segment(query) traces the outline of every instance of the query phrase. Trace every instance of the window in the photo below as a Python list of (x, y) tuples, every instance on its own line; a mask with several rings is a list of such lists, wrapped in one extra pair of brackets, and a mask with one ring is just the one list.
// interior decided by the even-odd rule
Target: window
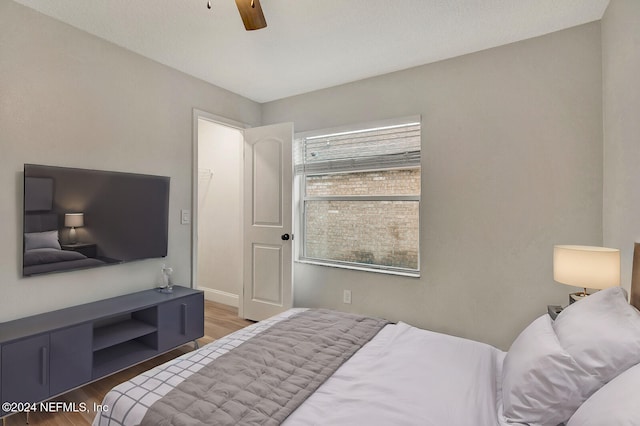
[(299, 248), (299, 260), (343, 267), (417, 276), (419, 272), (419, 216), (421, 172), (420, 165), (420, 127), (419, 116), (400, 121), (388, 122), (381, 125), (336, 132), (316, 132), (302, 136), (296, 142), (296, 173), (300, 187), (301, 244)]

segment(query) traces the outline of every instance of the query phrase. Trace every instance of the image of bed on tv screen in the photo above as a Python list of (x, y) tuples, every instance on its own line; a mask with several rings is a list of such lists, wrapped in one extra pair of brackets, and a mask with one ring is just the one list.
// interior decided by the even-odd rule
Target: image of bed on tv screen
[(24, 168), (24, 218), (23, 276), (88, 268), (151, 258), (158, 258), (167, 256), (168, 235), (169, 177), (118, 172), (80, 169), (26, 164)]

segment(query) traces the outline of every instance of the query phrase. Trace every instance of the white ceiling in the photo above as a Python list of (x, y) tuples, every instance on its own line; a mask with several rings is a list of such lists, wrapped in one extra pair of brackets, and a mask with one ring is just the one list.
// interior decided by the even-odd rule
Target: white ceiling
[(233, 0), (211, 0), (212, 10), (207, 9), (205, 0), (15, 0), (20, 3), (142, 55), (258, 102), (265, 102), (461, 55), (533, 37), (600, 19), (610, 0), (260, 0), (269, 27), (258, 31), (246, 32)]

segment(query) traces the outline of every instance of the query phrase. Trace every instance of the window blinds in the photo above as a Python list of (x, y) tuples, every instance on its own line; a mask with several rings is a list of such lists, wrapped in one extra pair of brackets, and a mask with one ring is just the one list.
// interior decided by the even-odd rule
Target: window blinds
[(297, 146), (295, 158), (295, 170), (297, 174), (305, 174), (310, 175), (332, 173), (416, 167), (420, 167), (420, 122), (414, 122), (391, 125), (381, 127), (349, 131), (306, 137), (297, 140)]

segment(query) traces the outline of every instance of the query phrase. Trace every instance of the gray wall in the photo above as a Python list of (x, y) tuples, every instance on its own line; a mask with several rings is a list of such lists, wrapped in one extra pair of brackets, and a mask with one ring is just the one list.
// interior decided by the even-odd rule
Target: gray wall
[(623, 287), (630, 288), (632, 258), (634, 242), (640, 242), (640, 0), (612, 0), (602, 20), (603, 76), (604, 181), (604, 208), (603, 215), (604, 241), (605, 245), (621, 249), (621, 279)]
[[(565, 304), (571, 288), (554, 283), (552, 276), (552, 247), (557, 243), (598, 245), (602, 244), (602, 98), (600, 26), (598, 22), (465, 56), (286, 99), (263, 104), (263, 124), (294, 121), (296, 132), (421, 113), (423, 162), (421, 224), (422, 278), (416, 279), (303, 264), (295, 264), (295, 305), (328, 307), (383, 316), (433, 330), (442, 331), (507, 348), (520, 330), (534, 318), (546, 311), (546, 304)], [(342, 304), (343, 289), (352, 289), (353, 305)]]
[[(191, 231), (189, 226), (180, 225), (180, 209), (191, 209), (192, 149), (192, 109), (196, 108), (253, 125), (260, 124), (260, 105), (142, 57), (8, 0), (0, 0), (0, 200), (0, 234), (4, 237), (0, 249), (0, 321), (6, 320), (155, 286), (161, 263), (165, 262), (173, 267), (176, 282), (188, 285), (190, 280)], [(162, 260), (146, 260), (125, 265), (21, 279), (22, 217), (22, 167), (28, 163), (132, 172), (171, 176), (171, 186), (168, 258)]]

